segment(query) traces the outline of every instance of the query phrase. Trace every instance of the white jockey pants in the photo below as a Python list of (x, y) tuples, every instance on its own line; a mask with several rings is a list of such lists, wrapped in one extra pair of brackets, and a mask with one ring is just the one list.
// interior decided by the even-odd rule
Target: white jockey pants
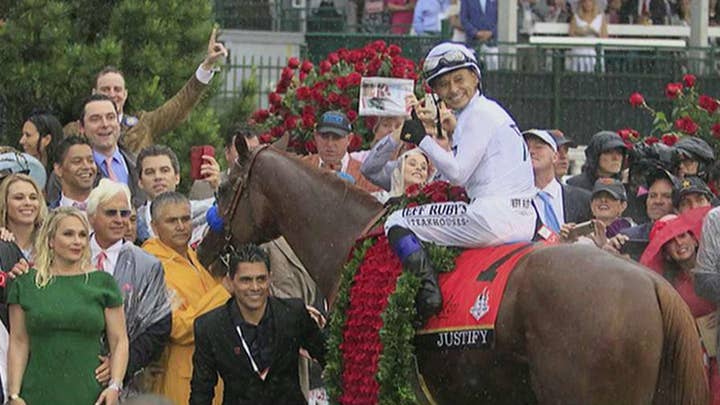
[(385, 233), (393, 226), (401, 226), (414, 232), (420, 240), (432, 242), (442, 246), (453, 246), (470, 248), (490, 246), (523, 241), (530, 241), (534, 236), (536, 220), (536, 212), (532, 204), (532, 196), (518, 198), (478, 198), (469, 203), (457, 202), (432, 203), (399, 210), (391, 214), (385, 222)]

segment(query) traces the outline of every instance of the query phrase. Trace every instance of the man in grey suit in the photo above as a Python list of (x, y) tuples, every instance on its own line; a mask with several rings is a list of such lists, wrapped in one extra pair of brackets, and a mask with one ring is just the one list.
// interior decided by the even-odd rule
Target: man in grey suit
[[(575, 223), (587, 221), (591, 218), (590, 203), (590, 193), (584, 190), (558, 182), (555, 175), (555, 164), (557, 160), (558, 147), (554, 136), (548, 130), (532, 129), (523, 133), (530, 152), (534, 172), (535, 186), (540, 191), (535, 201), (541, 218), (546, 225), (552, 220), (545, 217), (549, 211), (544, 210), (544, 205), (549, 201), (559, 228), (566, 223)], [(545, 193), (543, 197), (539, 195)]]
[[(107, 179), (102, 179), (99, 184), (90, 194), (88, 199), (87, 214), (93, 230), (90, 242), (92, 264), (99, 269), (112, 274), (119, 286), (123, 296), (126, 325), (130, 343), (130, 352), (128, 365), (124, 382), (127, 386), (123, 391), (123, 396), (132, 395), (145, 390), (141, 385), (141, 372), (153, 361), (158, 359), (170, 334), (172, 318), (170, 304), (166, 291), (163, 268), (159, 260), (124, 238), (131, 212), (130, 193), (127, 185)], [(96, 377), (103, 385), (109, 378), (109, 360), (104, 357), (96, 372)]]

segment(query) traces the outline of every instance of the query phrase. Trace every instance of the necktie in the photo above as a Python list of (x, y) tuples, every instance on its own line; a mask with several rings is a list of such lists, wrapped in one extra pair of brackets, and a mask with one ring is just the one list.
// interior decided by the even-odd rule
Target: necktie
[(114, 172), (112, 166), (113, 157), (107, 157), (105, 160), (107, 170), (109, 179), (113, 181), (117, 181), (117, 177)]
[(551, 198), (549, 194), (545, 191), (540, 191), (538, 194), (539, 198), (543, 201), (544, 209), (544, 214), (545, 224), (552, 230), (557, 233), (561, 232), (559, 222), (551, 204)]
[(97, 258), (97, 262), (96, 266), (99, 270), (104, 271), (105, 271), (104, 265), (107, 257), (106, 253), (103, 251), (102, 251), (98, 254)]
[(76, 208), (82, 211), (86, 211), (87, 207), (87, 203), (83, 202), (73, 202), (72, 205), (72, 207)]

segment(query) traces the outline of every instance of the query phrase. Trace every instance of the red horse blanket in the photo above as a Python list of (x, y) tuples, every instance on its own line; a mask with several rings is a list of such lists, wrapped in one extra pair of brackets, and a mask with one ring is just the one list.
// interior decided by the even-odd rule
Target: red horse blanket
[(421, 348), (435, 350), (484, 348), (491, 348), (494, 340), (494, 328), (504, 291), (511, 272), (520, 259), (535, 249), (535, 244), (524, 242), (493, 247), (465, 250), (456, 260), (456, 268), (451, 272), (443, 273), (438, 277), (443, 296), (443, 308), (441, 312), (428, 320), (426, 324), (416, 335), (416, 345)]

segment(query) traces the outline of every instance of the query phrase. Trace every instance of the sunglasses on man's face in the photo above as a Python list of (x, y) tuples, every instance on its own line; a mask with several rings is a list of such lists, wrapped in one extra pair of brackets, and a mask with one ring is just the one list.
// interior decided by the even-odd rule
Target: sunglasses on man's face
[(115, 209), (108, 209), (103, 211), (104, 215), (108, 217), (115, 217), (119, 215), (120, 217), (125, 218), (129, 218), (131, 214), (131, 210), (119, 209), (121, 210)]

